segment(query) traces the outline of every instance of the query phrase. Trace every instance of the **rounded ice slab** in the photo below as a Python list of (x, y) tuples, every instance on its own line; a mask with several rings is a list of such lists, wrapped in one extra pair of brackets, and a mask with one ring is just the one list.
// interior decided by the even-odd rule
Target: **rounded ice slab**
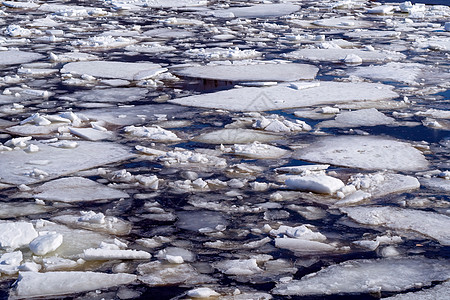
[(230, 81), (285, 81), (308, 80), (314, 79), (318, 71), (318, 68), (312, 65), (304, 64), (291, 63), (289, 64), (264, 64), (242, 65), (212, 65), (188, 67), (174, 72), (177, 75), (196, 78), (200, 78)]
[(323, 295), (357, 293), (368, 293), (384, 291), (398, 292), (417, 287), (417, 283), (425, 286), (430, 285), (434, 281), (443, 281), (450, 278), (450, 267), (449, 263), (442, 260), (436, 260), (421, 258), (401, 258), (399, 259), (361, 260), (354, 260), (345, 262), (337, 265), (333, 265), (308, 276), (304, 276), (301, 280), (293, 280), (287, 283), (282, 283), (277, 285), (273, 292), (282, 295), (297, 295), (301, 296), (314, 295)]
[(128, 284), (136, 280), (136, 275), (120, 273), (116, 274), (111, 274), (92, 272), (48, 272), (44, 273), (34, 272), (22, 272), (19, 276), (16, 288), (10, 295), (10, 299), (22, 299), (36, 297), (42, 297), (64, 295), (100, 289), (104, 289), (119, 285)]
[(90, 61), (84, 62), (72, 62), (67, 64), (61, 69), (61, 73), (69, 73), (79, 75), (89, 75), (94, 77), (131, 80), (144, 80), (155, 76), (167, 70), (168, 69), (162, 68), (159, 64), (149, 63), (132, 63), (113, 61)]
[(40, 54), (15, 50), (10, 50), (6, 51), (0, 51), (0, 65), (8, 65), (21, 64), (30, 62), (44, 58), (44, 56)]
[(392, 91), (392, 86), (370, 83), (361, 82), (357, 83), (341, 82), (293, 82), (265, 88), (251, 87), (239, 88), (213, 93), (190, 96), (171, 100), (168, 102), (189, 106), (216, 109), (223, 109), (233, 111), (265, 111), (290, 108), (306, 107), (323, 104), (331, 104), (358, 101), (376, 101), (390, 99), (398, 97), (398, 94)]
[(338, 137), (325, 137), (305, 148), (298, 150), (294, 155), (295, 158), (308, 161), (323, 163), (327, 163), (341, 166), (361, 168), (371, 170), (382, 170), (384, 169), (402, 171), (411, 171), (425, 169), (428, 163), (422, 153), (407, 143), (381, 137), (363, 136), (342, 136)]

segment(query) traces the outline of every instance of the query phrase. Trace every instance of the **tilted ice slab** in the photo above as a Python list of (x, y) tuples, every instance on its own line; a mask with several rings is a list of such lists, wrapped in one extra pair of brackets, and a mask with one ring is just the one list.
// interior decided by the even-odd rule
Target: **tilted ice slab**
[(0, 65), (10, 65), (21, 64), (31, 62), (37, 60), (42, 59), (45, 57), (42, 55), (37, 53), (27, 52), (16, 50), (9, 50), (7, 51), (0, 51)]
[(432, 238), (444, 245), (450, 245), (450, 233), (448, 229), (450, 225), (450, 217), (437, 213), (411, 209), (406, 209), (391, 207), (354, 207), (342, 208), (341, 211), (345, 213), (354, 220), (360, 223), (369, 225), (386, 227), (392, 229), (407, 231), (413, 231)]
[(141, 80), (151, 78), (167, 70), (158, 64), (141, 62), (139, 63), (131, 63), (115, 61), (90, 61), (88, 62), (72, 62), (67, 64), (61, 69), (61, 73), (69, 73), (79, 75), (88, 75), (96, 77), (117, 79), (134, 80)]
[(19, 299), (37, 297), (44, 297), (64, 295), (89, 291), (93, 290), (104, 289), (120, 285), (129, 284), (133, 282), (137, 279), (136, 275), (121, 273), (115, 274), (111, 274), (92, 272), (48, 272), (44, 273), (34, 272), (21, 272), (18, 279), (16, 288), (10, 294), (10, 299)]
[(305, 59), (313, 61), (323, 61), (338, 62), (342, 61), (349, 55), (355, 55), (361, 58), (363, 62), (375, 62), (396, 61), (405, 59), (407, 57), (403, 54), (398, 52), (391, 51), (373, 50), (374, 51), (355, 49), (341, 49), (332, 48), (328, 49), (302, 49), (291, 52), (286, 54), (286, 57), (297, 59)]
[(106, 199), (116, 199), (129, 197), (128, 194), (119, 190), (111, 188), (86, 178), (80, 177), (66, 177), (68, 178), (63, 178), (44, 183), (44, 184), (33, 189), (33, 197), (48, 201), (56, 201), (72, 203), (73, 202), (92, 201)]
[(325, 137), (305, 148), (298, 150), (294, 155), (295, 158), (314, 162), (325, 163), (349, 167), (353, 167), (371, 170), (383, 169), (405, 171), (421, 170), (427, 167), (428, 163), (422, 153), (407, 143), (381, 137), (365, 136), (341, 136), (337, 137)]
[(217, 11), (213, 11), (213, 15), (216, 17), (233, 18), (233, 17), (242, 18), (264, 18), (279, 17), (293, 13), (299, 10), (300, 6), (292, 4), (286, 3), (279, 4), (258, 4), (253, 6), (232, 8)]
[(285, 283), (279, 283), (273, 291), (275, 294), (304, 296), (317, 295), (345, 294), (352, 293), (370, 293), (383, 291), (398, 292), (410, 289), (415, 288), (419, 285), (426, 286), (431, 285), (433, 281), (443, 281), (450, 278), (450, 265), (448, 261), (422, 258), (399, 258), (401, 259), (355, 260), (349, 261), (339, 264), (330, 266), (315, 273), (304, 276), (301, 280), (295, 280)]
[(314, 66), (305, 64), (290, 63), (288, 64), (263, 64), (241, 65), (211, 65), (190, 67), (175, 71), (173, 72), (177, 75), (198, 78), (202, 78), (228, 81), (285, 81), (308, 80), (314, 79), (318, 71), (318, 68)]
[(370, 83), (328, 82), (297, 82), (295, 83), (286, 83), (271, 87), (263, 88), (251, 87), (239, 88), (213, 93), (190, 96), (171, 100), (168, 102), (189, 106), (237, 111), (264, 111), (289, 108), (307, 107), (322, 104), (329, 104), (350, 102), (357, 101), (376, 101), (395, 98), (399, 95), (392, 91), (392, 87), (387, 85)]
[[(0, 179), (1, 182), (13, 184), (29, 184), (70, 174), (78, 171), (128, 159), (134, 156), (128, 148), (115, 143), (97, 142), (77, 141), (77, 147), (72, 149), (68, 149), (53, 147), (48, 144), (36, 142), (34, 144), (38, 146), (40, 150), (38, 152), (30, 153), (20, 150), (4, 152), (0, 156)], [(44, 177), (35, 176), (42, 173)]]
[(365, 109), (353, 111), (344, 112), (340, 113), (336, 116), (334, 120), (325, 121), (318, 124), (317, 127), (349, 127), (372, 126), (393, 124), (396, 120), (380, 112), (374, 108), (369, 109)]

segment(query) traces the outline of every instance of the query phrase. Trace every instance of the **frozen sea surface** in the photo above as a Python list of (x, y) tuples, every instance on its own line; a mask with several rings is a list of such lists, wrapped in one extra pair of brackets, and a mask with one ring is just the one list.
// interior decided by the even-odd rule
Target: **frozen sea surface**
[(450, 7), (448, 1), (307, 1), (105, 0), (73, 1), (4, 1), (0, 3), (0, 299), (223, 299), (227, 300), (270, 299), (449, 299), (450, 191)]

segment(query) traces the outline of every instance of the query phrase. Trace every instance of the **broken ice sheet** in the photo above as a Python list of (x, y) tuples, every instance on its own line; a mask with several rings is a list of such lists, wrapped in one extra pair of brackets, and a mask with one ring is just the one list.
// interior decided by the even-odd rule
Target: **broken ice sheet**
[(450, 279), (449, 264), (446, 260), (430, 259), (417, 257), (415, 258), (381, 259), (371, 260), (352, 260), (339, 264), (330, 266), (315, 273), (305, 276), (300, 280), (294, 280), (287, 283), (279, 283), (273, 291), (275, 294), (284, 295), (294, 295), (305, 296), (309, 295), (365, 293), (371, 293), (385, 291), (398, 292), (422, 286), (429, 286), (435, 281), (444, 281)]

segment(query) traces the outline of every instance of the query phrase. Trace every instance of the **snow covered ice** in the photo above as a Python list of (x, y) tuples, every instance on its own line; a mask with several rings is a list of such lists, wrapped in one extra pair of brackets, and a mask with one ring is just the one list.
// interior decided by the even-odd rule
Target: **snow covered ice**
[(444, 0), (405, 1), (371, 0), (313, 1), (287, 0), (240, 1), (172, 0), (19, 1), (0, 1), (0, 299), (66, 298), (93, 299), (185, 299), (280, 300), (289, 297), (301, 299), (443, 299), (449, 293), (450, 183), (450, 65), (450, 5)]

